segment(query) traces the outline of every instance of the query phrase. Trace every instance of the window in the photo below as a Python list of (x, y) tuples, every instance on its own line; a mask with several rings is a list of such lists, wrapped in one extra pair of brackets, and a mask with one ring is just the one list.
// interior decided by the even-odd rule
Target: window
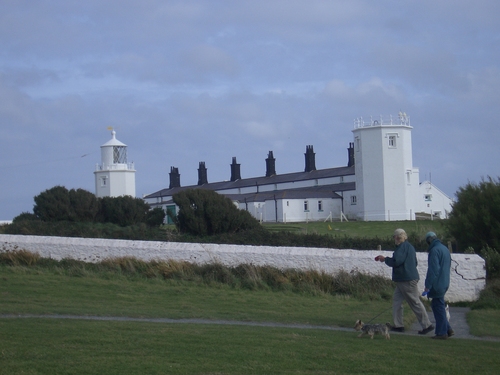
[(432, 201), (432, 194), (428, 194), (424, 195), (425, 202), (426, 201)]
[(101, 180), (101, 187), (103, 187), (107, 186), (107, 179), (106, 177), (102, 177)]
[(356, 147), (356, 151), (359, 152), (361, 147), (361, 141), (359, 137), (356, 137), (355, 139)]
[(289, 201), (286, 202), (287, 208), (289, 205)]
[(322, 201), (320, 201), (322, 200), (318, 201), (318, 211), (323, 211), (322, 205)]
[(390, 148), (396, 148), (396, 136), (394, 135), (390, 135), (388, 139), (388, 144)]
[(120, 164), (126, 164), (127, 162), (127, 150), (125, 146), (113, 146), (113, 163), (115, 164), (119, 163)]
[(351, 205), (356, 205), (357, 203), (357, 197), (355, 196), (351, 196)]
[(304, 211), (309, 211), (308, 201), (304, 201)]
[(397, 138), (399, 137), (398, 133), (388, 133), (384, 136), (387, 138), (388, 142), (387, 144), (389, 148), (397, 148)]

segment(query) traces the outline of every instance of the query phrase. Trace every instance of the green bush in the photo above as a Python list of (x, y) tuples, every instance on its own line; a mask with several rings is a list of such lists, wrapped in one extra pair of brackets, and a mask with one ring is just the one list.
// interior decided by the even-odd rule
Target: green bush
[(98, 217), (98, 221), (104, 223), (113, 223), (123, 227), (146, 222), (147, 215), (150, 207), (145, 201), (139, 198), (134, 198), (130, 196), (122, 196), (118, 197), (104, 197), (100, 198), (100, 207)]
[(73, 217), (71, 205), (70, 203), (69, 192), (64, 186), (56, 186), (54, 188), (48, 189), (34, 197), (35, 204), (33, 210), (36, 216), (43, 221), (72, 221)]
[(146, 222), (148, 226), (153, 227), (157, 227), (161, 226), (164, 222), (166, 215), (165, 211), (160, 207), (157, 207), (153, 209), (148, 211), (146, 215)]
[(234, 233), (249, 230), (262, 230), (260, 225), (256, 219), (251, 216), (248, 212), (237, 208), (230, 199), (211, 190), (199, 189), (188, 189), (173, 195), (173, 200), (179, 208), (179, 212), (175, 218), (169, 211), (170, 216), (181, 233), (187, 233), (197, 236), (208, 236), (226, 233)]
[(34, 197), (35, 202), (33, 214), (25, 212), (15, 218), (14, 222), (40, 220), (46, 222), (75, 222), (82, 223), (89, 222), (112, 223), (124, 227), (144, 223), (152, 227), (158, 227), (163, 224), (165, 213), (161, 208), (156, 208), (150, 211), (150, 206), (142, 199), (129, 196), (111, 197), (98, 198), (92, 193), (83, 189), (73, 189), (69, 190), (62, 186), (56, 186), (45, 191)]
[(94, 222), (99, 211), (99, 203), (97, 197), (92, 193), (83, 189), (71, 189), (68, 193), (72, 216), (72, 221), (83, 222)]
[(485, 247), (480, 251), (480, 255), (485, 259), (486, 267), (486, 274), (488, 279), (500, 278), (500, 255), (497, 250), (493, 249), (489, 247)]
[(481, 292), (478, 300), (472, 304), (471, 309), (500, 309), (500, 279), (496, 278), (498, 279), (488, 280), (485, 288)]
[(488, 246), (496, 249), (500, 249), (500, 180), (489, 177), (487, 180), (482, 180), (479, 184), (469, 183), (465, 187), (460, 187), (457, 193), (457, 199), (453, 207), (446, 225), (448, 231), (455, 238), (460, 249), (464, 249), (468, 247), (472, 247), (477, 251)]
[(138, 224), (125, 227), (110, 223), (98, 223), (58, 222), (45, 222), (37, 220), (38, 221), (20, 221), (7, 225), (1, 227), (1, 232), (5, 234), (33, 235), (48, 236), (95, 238), (119, 239), (153, 241), (179, 241), (178, 236), (176, 232), (164, 227), (150, 227), (143, 223)]
[(36, 221), (40, 220), (34, 213), (24, 212), (19, 215), (15, 217), (14, 218), (12, 222), (15, 223), (19, 223), (25, 221)]

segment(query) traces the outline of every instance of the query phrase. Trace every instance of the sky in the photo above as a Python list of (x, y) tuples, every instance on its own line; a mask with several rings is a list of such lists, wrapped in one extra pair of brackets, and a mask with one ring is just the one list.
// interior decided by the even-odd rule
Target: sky
[(84, 0), (0, 0), (0, 220), (9, 220), (24, 212), (33, 212), (34, 196), (57, 185), (95, 192), (94, 169), (100, 161), (100, 146), (112, 138), (108, 127), (114, 127), (117, 139), (128, 145), (128, 161), (135, 164), (137, 198), (168, 187), (170, 167), (178, 167), (182, 186), (197, 185), (199, 161), (206, 162), (209, 183), (228, 180), (233, 156), (241, 166), (241, 178), (264, 176), (266, 155), (273, 150), (278, 174), (303, 171), (306, 145), (313, 145), (318, 169), (347, 166), (347, 149), (353, 138), (354, 119), (408, 113), (413, 129), (413, 166), (420, 168), (420, 181), (429, 180), (452, 199), (461, 186), (500, 176), (500, 127), (495, 108), (500, 102), (500, 2), (496, 0), (427, 0), (413, 1), (379, 0), (226, 0)]

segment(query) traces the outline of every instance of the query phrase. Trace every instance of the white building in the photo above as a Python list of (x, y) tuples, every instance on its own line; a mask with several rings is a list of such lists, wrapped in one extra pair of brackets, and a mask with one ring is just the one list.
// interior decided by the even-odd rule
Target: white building
[(128, 195), (134, 197), (136, 193), (135, 184), (135, 174), (134, 163), (127, 163), (127, 146), (116, 139), (116, 132), (112, 129), (112, 139), (101, 146), (101, 164), (97, 164), (94, 172), (95, 178), (95, 193), (97, 197), (115, 197)]
[(387, 119), (380, 118), (376, 120), (364, 121), (362, 118), (355, 120), (354, 136), (356, 189), (358, 212), (358, 218), (365, 221), (411, 220), (415, 219), (416, 198), (418, 194), (419, 178), (419, 170), (413, 167), (412, 156), (411, 128), (408, 116), (401, 114), (395, 122), (391, 116)]
[(266, 161), (266, 176), (242, 179), (239, 165), (234, 156), (231, 165), (231, 177), (229, 181), (208, 183), (206, 166), (204, 162), (200, 162), (197, 185), (181, 187), (179, 170), (171, 166), (169, 187), (145, 196), (144, 199), (153, 207), (161, 207), (167, 210), (177, 210), (171, 196), (184, 189), (201, 188), (213, 190), (230, 198), (241, 209), (245, 209), (258, 219), (265, 222), (293, 222), (314, 221), (331, 219), (336, 220), (344, 218), (367, 221), (412, 220), (420, 216), (445, 218), (451, 210), (452, 200), (429, 182), (419, 184), (419, 169), (412, 166), (412, 155), (411, 128), (409, 117), (401, 113), (397, 119), (390, 117), (367, 121), (356, 119), (353, 131), (354, 142), (349, 144), (347, 166), (317, 170), (315, 166), (315, 154), (312, 146), (306, 146), (304, 171), (279, 175), (275, 171), (275, 160), (271, 150)]

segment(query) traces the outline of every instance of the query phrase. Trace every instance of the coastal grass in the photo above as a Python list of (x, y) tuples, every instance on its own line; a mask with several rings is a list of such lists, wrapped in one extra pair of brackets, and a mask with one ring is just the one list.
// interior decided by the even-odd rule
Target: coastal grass
[[(381, 323), (391, 321), (391, 283), (383, 284), (376, 278), (356, 278), (355, 274), (342, 274), (339, 279), (326, 279), (319, 273), (298, 273), (248, 267), (236, 273), (217, 264), (202, 269), (182, 263), (162, 264), (141, 262), (130, 258), (123, 258), (94, 265), (76, 261), (65, 260), (60, 262), (38, 258), (32, 254), (19, 250), (3, 254), (0, 263), (0, 374), (369, 374), (458, 374), (496, 374), (500, 365), (500, 342), (457, 339), (438, 341), (416, 335), (392, 334), (389, 341), (378, 335), (372, 340), (358, 337), (352, 328), (356, 319)], [(470, 312), (469, 319), (472, 334), (500, 337), (500, 309), (477, 309)], [(142, 322), (119, 320), (120, 317), (143, 318), (202, 319), (216, 324)], [(406, 307), (405, 326), (412, 325), (413, 314)], [(306, 328), (276, 326), (268, 323), (306, 325)], [(237, 322), (264, 323), (268, 326), (242, 325)], [(379, 290), (378, 297), (372, 290), (373, 285)], [(341, 326), (345, 330), (332, 330)], [(250, 281), (241, 281), (250, 276)]]
[(409, 234), (414, 234), (423, 238), (427, 232), (433, 231), (441, 237), (445, 234), (445, 220), (413, 220), (411, 221), (372, 221), (368, 222), (364, 221), (332, 221), (315, 221), (296, 223), (263, 223), (263, 226), (270, 231), (287, 231), (305, 234), (313, 233), (322, 235), (326, 234), (336, 236), (345, 236), (351, 238), (392, 238), (393, 231), (397, 228), (403, 228)]
[(464, 340), (435, 341), (425, 337), (392, 334), (389, 341), (378, 335), (372, 340), (366, 337), (357, 339), (357, 333), (314, 329), (277, 328), (270, 327), (151, 323), (55, 319), (13, 318), (0, 320), (0, 355), (1, 361), (0, 374), (79, 374), (300, 374), (462, 374), (497, 374), (500, 363), (499, 353), (500, 343)]
[[(349, 295), (305, 292), (297, 293), (289, 291), (253, 290), (238, 288), (225, 284), (212, 282), (208, 284), (193, 281), (152, 279), (115, 273), (90, 273), (79, 276), (64, 274), (57, 270), (38, 268), (0, 266), (0, 293), (2, 300), (0, 307), (0, 314), (35, 314), (84, 315), (151, 318), (160, 317), (175, 319), (187, 318), (195, 319), (293, 323), (346, 327), (352, 327), (356, 319), (368, 320), (381, 313), (378, 319), (384, 322), (391, 320), (391, 303), (389, 299), (356, 299)], [(407, 314), (408, 319), (412, 318), (411, 314)]]

